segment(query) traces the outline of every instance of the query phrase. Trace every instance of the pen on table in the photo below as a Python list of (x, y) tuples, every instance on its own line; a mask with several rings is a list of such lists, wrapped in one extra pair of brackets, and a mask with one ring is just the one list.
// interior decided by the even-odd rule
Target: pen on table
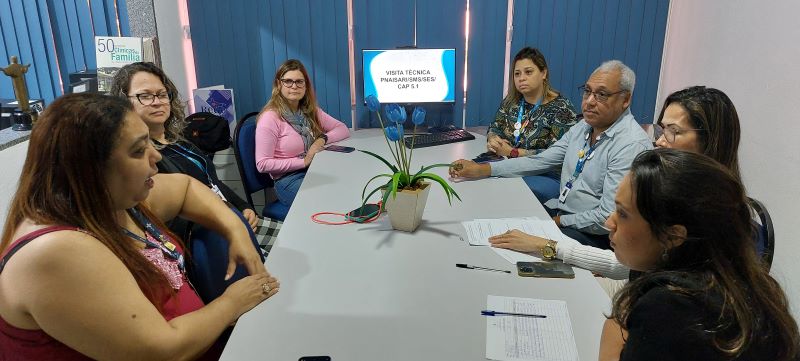
[(511, 271), (506, 270), (496, 269), (470, 265), (461, 263), (457, 263), (455, 266), (459, 268), (472, 269), (498, 272), (511, 273)]
[(510, 316), (523, 317), (542, 318), (546, 318), (547, 316), (546, 315), (532, 314), (518, 313), (506, 312), (486, 310), (482, 310), (480, 315), (487, 316)]

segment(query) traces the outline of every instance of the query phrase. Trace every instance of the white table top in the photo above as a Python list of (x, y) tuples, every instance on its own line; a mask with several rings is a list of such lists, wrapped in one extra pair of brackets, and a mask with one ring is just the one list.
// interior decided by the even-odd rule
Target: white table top
[[(479, 311), (485, 309), (487, 295), (566, 300), (581, 361), (597, 359), (604, 312), (608, 312), (610, 300), (589, 272), (576, 268), (576, 279), (540, 279), (519, 277), (514, 266), (486, 247), (471, 247), (459, 237), (465, 232), (459, 222), (470, 219), (527, 216), (547, 217), (546, 212), (521, 179), (495, 179), (450, 183), (464, 200), (449, 206), (442, 188), (433, 184), (420, 228), (414, 233), (392, 231), (386, 215), (374, 223), (334, 226), (312, 223), (310, 216), (321, 211), (346, 212), (361, 205), (360, 195), (366, 181), (388, 167), (360, 151), (347, 154), (324, 151), (317, 155), (266, 262), (268, 269), (281, 281), (281, 292), (241, 317), (220, 360), (297, 360), (300, 356), (329, 355), (333, 361), (348, 360), (485, 360), (486, 321)], [(446, 163), (459, 158), (471, 158), (485, 150), (485, 138), (478, 135), (477, 140), (414, 150), (412, 169), (435, 163)], [(352, 138), (339, 143), (388, 155), (388, 149), (378, 129), (353, 131)], [(456, 263), (511, 270), (511, 274), (455, 268)], [(447, 168), (437, 168), (432, 171), (446, 178)]]

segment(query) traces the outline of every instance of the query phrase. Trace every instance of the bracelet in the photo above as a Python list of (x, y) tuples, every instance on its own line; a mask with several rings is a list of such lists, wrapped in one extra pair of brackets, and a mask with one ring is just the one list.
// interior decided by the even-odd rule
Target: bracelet
[(515, 158), (519, 157), (519, 149), (517, 148), (512, 148), (512, 149), (509, 155), (509, 158)]
[(324, 140), (324, 144), (327, 144), (328, 142), (328, 137), (325, 133), (321, 134), (318, 138), (318, 139), (322, 139)]

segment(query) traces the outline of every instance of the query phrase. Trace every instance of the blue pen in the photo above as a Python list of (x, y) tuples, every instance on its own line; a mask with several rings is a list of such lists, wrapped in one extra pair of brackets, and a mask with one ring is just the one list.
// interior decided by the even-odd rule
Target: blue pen
[(482, 310), (480, 315), (487, 316), (510, 316), (523, 317), (542, 318), (546, 318), (547, 316), (546, 315), (532, 314), (518, 313), (506, 312), (486, 310)]

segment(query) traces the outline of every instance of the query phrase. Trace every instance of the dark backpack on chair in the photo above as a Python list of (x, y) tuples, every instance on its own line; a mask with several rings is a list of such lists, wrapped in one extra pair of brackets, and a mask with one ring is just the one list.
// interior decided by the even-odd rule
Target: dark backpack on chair
[(207, 112), (201, 112), (190, 115), (186, 118), (187, 124), (183, 132), (184, 138), (192, 143), (208, 155), (213, 155), (213, 153), (229, 148), (231, 144), (230, 130), (229, 125), (226, 119), (220, 116)]

